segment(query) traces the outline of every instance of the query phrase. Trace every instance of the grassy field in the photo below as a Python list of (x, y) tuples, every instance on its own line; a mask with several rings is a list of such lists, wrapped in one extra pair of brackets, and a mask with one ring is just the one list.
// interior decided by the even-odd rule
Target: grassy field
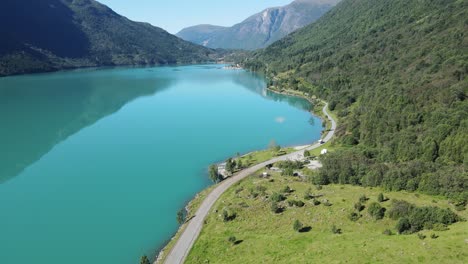
[[(278, 156), (278, 154), (287, 154), (296, 151), (292, 148), (284, 148), (279, 151), (272, 150), (268, 150), (256, 151), (248, 154), (241, 157), (242, 162), (246, 167), (263, 162), (272, 158)], [(193, 217), (199, 207), (206, 197), (217, 185), (212, 185), (199, 193), (194, 197), (186, 207), (187, 213), (186, 219)], [(163, 253), (160, 257), (157, 263), (164, 263), (166, 253), (170, 251), (173, 247), (186, 226), (186, 222), (182, 225), (181, 225), (178, 231), (175, 235), (163, 249), (162, 251)], [(174, 220), (176, 217), (174, 215)]]
[[(383, 235), (383, 230), (390, 229), (395, 233), (395, 222), (387, 217), (378, 221), (372, 219), (367, 212), (367, 208), (361, 212), (362, 218), (355, 223), (348, 219), (350, 212), (354, 211), (353, 206), (363, 194), (370, 198), (366, 205), (377, 200), (377, 195), (383, 191), (376, 188), (372, 189), (353, 186), (323, 186), (321, 190), (296, 178), (279, 176), (274, 173), (270, 179), (250, 177), (229, 189), (217, 202), (208, 216), (201, 234), (188, 257), (186, 263), (468, 263), (468, 222), (461, 222), (450, 226), (448, 231), (438, 232), (427, 230), (420, 232), (428, 237), (422, 240), (415, 234), (409, 235)], [(427, 205), (453, 209), (446, 199), (442, 198), (403, 192), (383, 192), (390, 199), (402, 199), (420, 206)], [(274, 192), (280, 192), (287, 185), (295, 191), (286, 196), (288, 200), (300, 200), (306, 202), (304, 207), (289, 207), (286, 201), (279, 203), (286, 207), (284, 212), (276, 214), (271, 211), (268, 197)], [(304, 200), (304, 194), (310, 188), (313, 195), (324, 195), (318, 199), (323, 204), (313, 205), (311, 200)], [(293, 222), (298, 219), (306, 227), (310, 227), (310, 231), (300, 233), (293, 230)], [(222, 221), (221, 214), (224, 209), (236, 213), (235, 219), (227, 222)], [(334, 234), (331, 230), (333, 225), (342, 230), (342, 234)], [(236, 236), (236, 245), (227, 240), (230, 236)], [(468, 218), (468, 211), (457, 212), (464, 218)], [(380, 203), (385, 207), (389, 207), (391, 201)], [(331, 202), (331, 206), (324, 206), (325, 199)], [(259, 187), (263, 186), (267, 190), (262, 194)], [(253, 192), (261, 193), (255, 199), (252, 195)], [(431, 234), (435, 234), (439, 237), (435, 239), (430, 238)]]

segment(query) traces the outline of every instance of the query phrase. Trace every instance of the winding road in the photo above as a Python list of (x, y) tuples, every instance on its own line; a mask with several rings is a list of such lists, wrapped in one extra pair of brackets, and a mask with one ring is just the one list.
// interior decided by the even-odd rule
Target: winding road
[[(210, 211), (211, 208), (223, 193), (234, 184), (238, 182), (266, 166), (277, 162), (291, 159), (299, 154), (303, 153), (306, 150), (312, 150), (323, 146), (319, 142), (313, 145), (292, 153), (279, 157), (274, 158), (243, 170), (237, 173), (233, 176), (220, 183), (204, 200), (194, 216), (190, 221), (174, 246), (167, 256), (165, 262), (167, 264), (182, 264), (189, 253), (195, 241), (199, 235), (202, 229), (204, 220)], [(334, 135), (336, 127), (336, 122), (329, 114), (327, 110), (329, 105), (326, 103), (322, 111), (332, 124), (329, 132), (323, 140), (324, 142), (328, 142)]]

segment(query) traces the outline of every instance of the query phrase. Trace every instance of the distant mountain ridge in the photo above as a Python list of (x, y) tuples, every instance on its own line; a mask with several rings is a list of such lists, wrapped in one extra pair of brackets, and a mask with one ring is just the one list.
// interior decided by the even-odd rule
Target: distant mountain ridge
[(339, 2), (341, 0), (296, 0), (290, 4), (282, 7), (269, 8), (248, 18), (242, 22), (231, 27), (224, 27), (209, 25), (199, 25), (183, 29), (176, 35), (185, 40), (211, 48), (238, 49), (242, 49), (253, 50), (265, 47), (287, 35), (288, 34), (313, 22), (319, 18)]
[(146, 23), (133, 22), (116, 13), (106, 6), (92, 0), (3, 0), (0, 4), (0, 35), (3, 39), (0, 43), (0, 76), (23, 73), (49, 71), (70, 68), (96, 66), (162, 64), (187, 63), (209, 61), (213, 51), (184, 41), (159, 28)]

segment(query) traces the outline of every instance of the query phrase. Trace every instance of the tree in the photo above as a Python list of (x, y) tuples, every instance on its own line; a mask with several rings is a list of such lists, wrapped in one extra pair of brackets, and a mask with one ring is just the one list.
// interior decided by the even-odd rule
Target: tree
[(281, 150), (281, 147), (277, 144), (275, 140), (272, 140), (269, 144), (269, 149), (273, 151), (277, 152)]
[(145, 255), (141, 257), (140, 260), (140, 264), (150, 264), (150, 262), (147, 256)]
[(310, 151), (309, 150), (305, 150), (304, 153), (304, 157), (310, 157), (311, 155)]
[(237, 167), (239, 170), (243, 169), (243, 164), (241, 159), (239, 158), (237, 161)]
[(231, 158), (229, 158), (226, 163), (226, 170), (231, 174), (235, 171), (236, 165), (236, 161)]
[(215, 183), (219, 182), (221, 180), (221, 176), (218, 171), (218, 169), (216, 165), (211, 165), (209, 168), (209, 176), (211, 180)]
[(183, 224), (185, 221), (186, 212), (185, 208), (180, 209), (177, 213), (177, 217), (176, 218), (179, 225)]
[(302, 229), (303, 225), (299, 220), (295, 220), (293, 224), (293, 227), (294, 231), (298, 232)]
[(375, 202), (374, 202), (370, 204), (368, 210), (369, 215), (371, 215), (375, 220), (379, 220), (383, 218), (385, 214), (385, 208), (381, 207), (379, 203)]

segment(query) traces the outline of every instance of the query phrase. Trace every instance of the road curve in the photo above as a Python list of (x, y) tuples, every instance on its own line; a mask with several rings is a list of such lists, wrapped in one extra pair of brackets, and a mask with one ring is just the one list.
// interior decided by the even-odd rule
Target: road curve
[[(281, 161), (288, 160), (299, 154), (303, 153), (306, 150), (312, 150), (320, 147), (321, 143), (316, 143), (316, 144), (295, 152), (283, 156), (277, 157), (245, 169), (237, 173), (233, 176), (221, 182), (204, 200), (192, 219), (190, 221), (174, 246), (167, 256), (165, 262), (167, 264), (182, 264), (189, 253), (195, 241), (199, 235), (202, 229), (204, 220), (214, 204), (224, 192), (234, 184), (238, 182), (266, 166)], [(322, 111), (332, 124), (329, 132), (323, 140), (324, 142), (328, 142), (333, 136), (336, 129), (336, 121), (327, 113), (328, 104), (325, 105)]]

